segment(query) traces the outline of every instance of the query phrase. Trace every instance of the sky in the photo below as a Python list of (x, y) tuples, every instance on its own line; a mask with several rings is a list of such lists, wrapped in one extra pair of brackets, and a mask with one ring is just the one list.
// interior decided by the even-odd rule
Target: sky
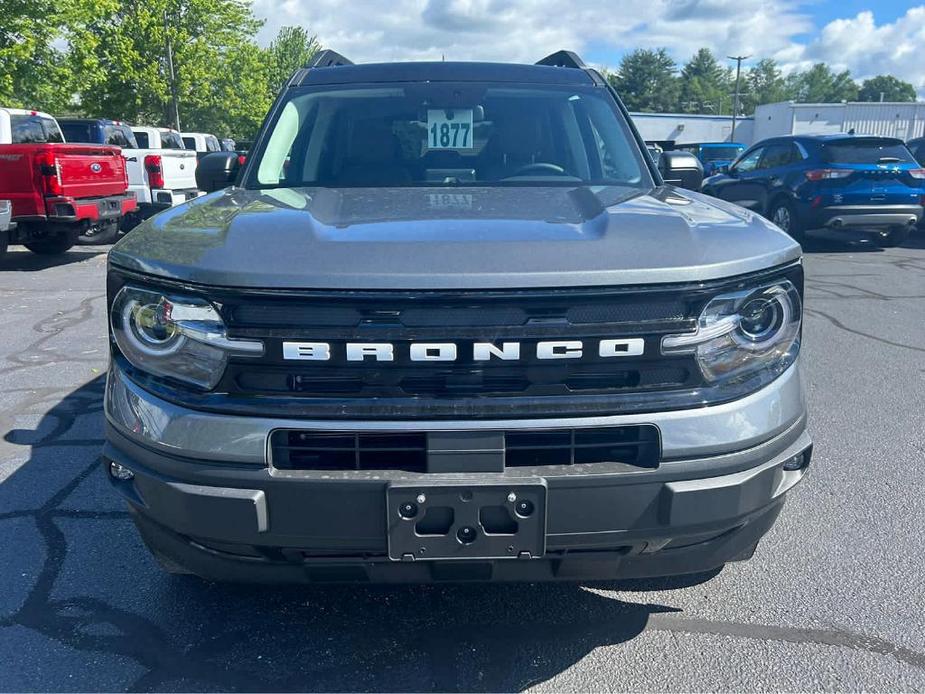
[(857, 80), (888, 72), (914, 84), (921, 99), (925, 99), (925, 3), (918, 4), (913, 0), (374, 0), (254, 0), (254, 13), (266, 22), (257, 39), (265, 46), (283, 25), (301, 25), (317, 36), (323, 46), (334, 49), (356, 62), (400, 60), (485, 60), (532, 62), (560, 48), (575, 50), (588, 64), (615, 69), (623, 54), (636, 48), (666, 47), (678, 63), (684, 63), (699, 47), (708, 47), (718, 55), (753, 55), (744, 67), (766, 57), (776, 59), (787, 73), (823, 61), (836, 70), (849, 69)]

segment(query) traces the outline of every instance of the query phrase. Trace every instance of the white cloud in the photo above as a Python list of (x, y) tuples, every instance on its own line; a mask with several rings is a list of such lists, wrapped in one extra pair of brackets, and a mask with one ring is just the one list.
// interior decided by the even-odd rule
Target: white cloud
[(683, 61), (703, 45), (722, 56), (737, 54), (776, 58), (789, 70), (823, 60), (834, 67), (850, 69), (859, 79), (888, 71), (914, 83), (925, 94), (925, 74), (917, 57), (925, 43), (925, 5), (911, 9), (898, 21), (877, 26), (873, 13), (863, 12), (856, 17), (836, 20), (817, 31), (799, 0), (632, 0), (571, 0), (272, 0), (254, 0), (255, 13), (267, 21), (257, 40), (266, 45), (284, 25), (301, 25), (317, 35), (322, 43), (359, 62), (421, 59), (531, 61), (562, 47), (597, 56), (613, 56), (611, 68), (621, 53), (637, 47), (668, 47), (676, 60)]
[(925, 93), (925, 70), (922, 66), (922, 48), (925, 44), (925, 5), (911, 8), (893, 23), (876, 24), (874, 12), (865, 11), (852, 18), (837, 19), (823, 27), (818, 36), (805, 45), (794, 44), (789, 51), (777, 56), (791, 68), (804, 68), (816, 62), (823, 62), (838, 70), (849, 69), (854, 77), (859, 80), (881, 74), (892, 74), (913, 84), (921, 96)]
[(255, 14), (268, 20), (258, 39), (267, 44), (282, 25), (299, 24), (316, 33), (323, 44), (357, 60), (432, 59), (524, 61), (534, 60), (561, 47), (581, 51), (593, 46), (599, 52), (618, 54), (627, 48), (669, 45), (678, 59), (684, 59), (704, 44), (722, 53), (732, 51), (767, 53), (785, 48), (791, 34), (810, 27), (792, 0), (769, 3), (765, 0), (614, 0), (610, 2), (575, 0), (564, 4), (561, 0), (311, 0), (255, 0)]

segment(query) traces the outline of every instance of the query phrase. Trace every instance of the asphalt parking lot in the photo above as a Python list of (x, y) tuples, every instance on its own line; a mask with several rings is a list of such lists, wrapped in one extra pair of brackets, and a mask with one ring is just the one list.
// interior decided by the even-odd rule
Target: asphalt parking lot
[(731, 565), (716, 576), (660, 583), (572, 585), (469, 585), (426, 587), (252, 587), (217, 585), (161, 573), (143, 547), (98, 465), (102, 432), (102, 394), (107, 355), (104, 286), (105, 248), (78, 248), (54, 261), (12, 248), (0, 268), (0, 691), (159, 690), (621, 690), (925, 690), (925, 494), (925, 236), (920, 234), (902, 248), (881, 251), (864, 245), (815, 247), (807, 256), (807, 303), (803, 362), (816, 449), (810, 476), (792, 494), (780, 520), (749, 563)]

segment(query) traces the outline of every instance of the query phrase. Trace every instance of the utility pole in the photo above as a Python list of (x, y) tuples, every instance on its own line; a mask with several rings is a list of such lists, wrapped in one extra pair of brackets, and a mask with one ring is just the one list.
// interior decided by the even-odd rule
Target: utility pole
[(169, 76), (174, 126), (177, 131), (181, 131), (177, 91), (175, 74), (173, 62), (172, 49), (169, 32), (168, 18), (166, 8), (163, 14), (164, 22), (166, 57)]
[(733, 143), (735, 140), (735, 136), (737, 116), (739, 108), (739, 95), (741, 67), (742, 61), (750, 58), (752, 56), (727, 56), (728, 59), (737, 61), (735, 88), (732, 119), (732, 130), (730, 138)]

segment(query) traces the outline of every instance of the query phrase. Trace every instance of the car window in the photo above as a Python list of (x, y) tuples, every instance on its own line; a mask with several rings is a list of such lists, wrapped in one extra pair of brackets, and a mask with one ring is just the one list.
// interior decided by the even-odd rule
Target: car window
[(822, 143), (823, 158), (827, 163), (838, 164), (869, 164), (892, 163), (915, 163), (912, 154), (903, 143), (890, 140), (874, 138), (864, 139), (859, 138), (851, 140), (842, 140)]
[[(181, 139), (180, 135), (175, 131), (163, 131), (160, 133), (162, 149), (188, 149), (185, 145), (185, 139)], [(194, 146), (189, 149), (195, 149)]]
[(765, 151), (765, 147), (758, 147), (745, 155), (734, 166), (735, 171), (739, 173), (747, 173), (755, 170), (761, 157)]
[(627, 124), (605, 89), (590, 87), (564, 87), (545, 85), (484, 84), (472, 82), (426, 82), (412, 84), (400, 83), (358, 87), (323, 87), (294, 90), (271, 124), (249, 184), (256, 187), (297, 186), (508, 185), (567, 185), (584, 184), (646, 186), (652, 185), (642, 153), (631, 136)]
[(196, 150), (196, 143), (195, 138), (191, 137), (183, 137), (182, 140), (184, 145), (186, 149)]
[(216, 137), (212, 136), (205, 137), (206, 151), (210, 152), (214, 152), (221, 151), (221, 147)]
[(700, 148), (695, 154), (704, 162), (723, 161), (732, 161), (744, 151), (744, 147), (738, 146), (713, 146)]
[(94, 132), (95, 128), (93, 123), (78, 121), (64, 121), (59, 123), (61, 129), (67, 142), (74, 143), (96, 143), (96, 138)]
[(126, 134), (127, 129), (125, 126), (113, 125), (106, 125), (104, 128), (104, 144), (118, 146), (124, 148), (136, 148), (137, 145), (133, 138), (130, 139), (131, 133), (130, 129)]
[(765, 153), (760, 162), (758, 168), (765, 169), (775, 168), (788, 165), (792, 161), (793, 149), (789, 143), (779, 143), (770, 145), (766, 148)]
[(138, 145), (138, 147), (144, 149), (149, 148), (149, 137), (147, 132), (141, 131), (133, 131), (133, 134)]
[(63, 134), (57, 124), (53, 119), (31, 114), (10, 114), (12, 143), (16, 144), (33, 143), (51, 143), (64, 142)]
[(917, 162), (921, 165), (925, 165), (925, 142), (917, 144), (912, 148), (912, 152)]

